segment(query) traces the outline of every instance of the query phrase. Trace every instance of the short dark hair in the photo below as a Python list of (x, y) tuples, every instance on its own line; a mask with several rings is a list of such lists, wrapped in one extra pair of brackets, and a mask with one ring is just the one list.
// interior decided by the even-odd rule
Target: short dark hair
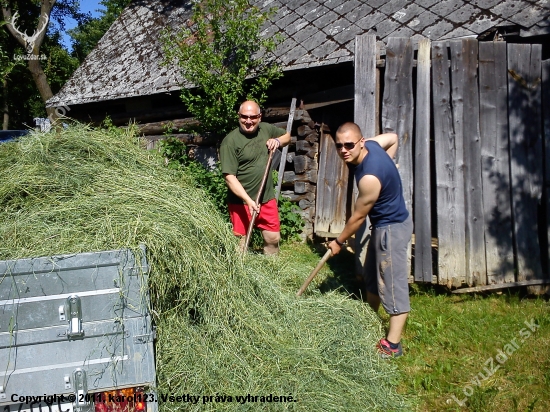
[(339, 126), (339, 127), (336, 132), (336, 134), (349, 132), (350, 131), (354, 132), (361, 136), (362, 136), (362, 133), (360, 128), (356, 123), (352, 122), (346, 122)]

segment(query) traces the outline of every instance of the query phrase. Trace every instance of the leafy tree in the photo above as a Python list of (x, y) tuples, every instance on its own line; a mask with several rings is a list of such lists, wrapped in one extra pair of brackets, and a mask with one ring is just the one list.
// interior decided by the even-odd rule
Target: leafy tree
[[(58, 2), (51, 0), (34, 1), (30, 0), (0, 0), (1, 7), (6, 29), (23, 49), (22, 55), (26, 58), (28, 68), (40, 97), (43, 105), (53, 94), (50, 80), (44, 70), (41, 58), (46, 55), (40, 52), (41, 47), (49, 43), (48, 51), (55, 55), (54, 59), (63, 60), (63, 64), (71, 63), (67, 55), (63, 56), (61, 45), (59, 43), (59, 33), (55, 36), (55, 30), (51, 39), (46, 36), (51, 18), (56, 19), (60, 27), (64, 27), (63, 17), (70, 16), (76, 19), (81, 19), (83, 15), (79, 11), (79, 0), (62, 0)], [(51, 108), (46, 111), (53, 120), (56, 116), (55, 110)], [(48, 60), (50, 74), (59, 72), (52, 69), (52, 56)], [(67, 71), (74, 70), (76, 64), (69, 64)], [(7, 83), (4, 88), (4, 97), (8, 87)], [(10, 52), (18, 49), (12, 45)], [(32, 35), (26, 34), (32, 31)], [(67, 79), (63, 78), (60, 82)]]
[[(2, 121), (2, 130), (7, 130), (9, 122), (8, 88), (8, 78), (17, 64), (17, 61), (12, 60), (4, 46), (6, 36), (3, 31), (0, 31), (0, 80), (1, 94), (0, 92), (1, 99)], [(6, 23), (4, 22), (0, 22), (0, 27)]]
[(95, 47), (104, 34), (111, 26), (131, 0), (103, 0), (98, 3), (104, 7), (104, 9), (98, 9), (100, 16), (95, 18), (90, 16), (85, 17), (74, 29), (67, 30), (72, 39), (72, 55), (77, 58), (82, 63), (85, 58)]
[[(44, 115), (45, 111), (44, 105), (37, 91), (30, 73), (28, 70), (24, 61), (15, 59), (14, 56), (24, 55), (25, 51), (21, 45), (3, 28), (0, 27), (0, 70), (1, 82), (0, 87), (2, 118), (2, 129), (22, 129), (26, 127), (25, 123), (32, 124), (32, 118), (37, 114)], [(6, 22), (1, 22), (0, 25), (5, 27)]]
[[(47, 117), (44, 103), (29, 71), (25, 60), (18, 60), (18, 56), (25, 56), (26, 52), (20, 44), (4, 29), (0, 28), (0, 45), (4, 58), (0, 58), (0, 71), (4, 74), (0, 88), (0, 105), (3, 115), (3, 129), (21, 129), (33, 126), (33, 117)], [(59, 33), (53, 32), (45, 37), (40, 54), (45, 60), (40, 61), (53, 93), (57, 93), (78, 65), (77, 59), (71, 57), (62, 45)]]
[(78, 67), (80, 62), (76, 58), (71, 56), (68, 52), (61, 44), (61, 36), (60, 32), (56, 32), (46, 38), (43, 46), (44, 48), (44, 53), (47, 58), (44, 62), (44, 71), (54, 93), (57, 93)]
[[(238, 125), (235, 107), (244, 99), (253, 99), (262, 104), (267, 98), (266, 91), (274, 80), (282, 76), (282, 71), (272, 54), (281, 38), (275, 37), (262, 37), (260, 31), (263, 25), (275, 13), (274, 8), (264, 13), (257, 6), (251, 6), (247, 0), (201, 0), (194, 3), (192, 16), (189, 25), (177, 31), (166, 30), (162, 37), (166, 65), (177, 64), (186, 83), (182, 86), (181, 97), (190, 112), (200, 123), (198, 132), (214, 132), (225, 134)], [(192, 89), (187, 87), (192, 85), (197, 87)]]

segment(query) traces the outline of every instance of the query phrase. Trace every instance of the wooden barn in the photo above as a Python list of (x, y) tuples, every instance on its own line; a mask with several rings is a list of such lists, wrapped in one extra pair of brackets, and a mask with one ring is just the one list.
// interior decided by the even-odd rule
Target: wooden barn
[[(293, 141), (282, 161), (282, 193), (298, 204), (306, 221), (306, 236), (337, 237), (353, 207), (354, 188), (346, 166), (337, 155), (331, 135), (343, 121), (357, 121), (366, 137), (385, 131), (395, 131), (401, 140), (397, 161), (403, 181), (407, 205), (414, 217), (415, 231), (411, 249), (411, 281), (432, 282), (452, 287), (471, 286), (483, 289), (530, 284), (535, 292), (545, 290), (540, 286), (550, 282), (549, 272), (550, 202), (550, 4), (543, 0), (330, 0), (252, 0), (257, 5), (279, 10), (262, 35), (282, 34), (284, 40), (275, 52), (284, 69), (284, 77), (273, 84), (263, 120), (285, 127), (290, 115)], [(138, 0), (131, 3), (59, 93), (47, 103), (52, 107), (63, 107), (69, 116), (83, 121), (98, 123), (108, 114), (117, 125), (137, 121), (152, 147), (162, 137), (169, 123), (177, 127), (191, 120), (178, 95), (182, 83), (176, 70), (161, 66), (160, 31), (167, 26), (176, 27), (184, 24), (190, 15), (190, 1)], [(215, 160), (219, 140), (182, 135), (177, 136), (195, 148), (198, 158)], [(368, 229), (357, 237), (357, 242), (368, 242)]]

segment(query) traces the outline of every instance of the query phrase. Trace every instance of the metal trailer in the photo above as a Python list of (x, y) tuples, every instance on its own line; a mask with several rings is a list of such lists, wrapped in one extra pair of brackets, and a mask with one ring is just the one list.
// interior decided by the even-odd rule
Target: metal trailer
[(112, 412), (116, 411), (139, 412), (154, 412), (158, 410), (154, 391), (156, 378), (153, 342), (155, 334), (150, 315), (147, 282), (148, 267), (145, 257), (145, 247), (134, 252), (126, 249), (46, 257), (0, 261), (0, 409), (4, 412), (18, 411), (63, 412)]

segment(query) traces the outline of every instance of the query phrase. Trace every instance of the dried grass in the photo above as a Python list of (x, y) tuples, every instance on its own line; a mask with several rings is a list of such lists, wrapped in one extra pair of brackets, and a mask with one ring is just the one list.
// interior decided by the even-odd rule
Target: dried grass
[[(381, 334), (379, 319), (365, 305), (337, 293), (297, 298), (293, 295), (308, 271), (278, 258), (250, 255), (243, 258), (237, 251), (237, 243), (228, 225), (201, 191), (195, 188), (187, 177), (166, 168), (157, 154), (143, 150), (131, 128), (118, 132), (93, 129), (78, 124), (56, 134), (32, 134), (15, 143), (0, 145), (0, 260), (128, 247), (136, 249), (140, 243), (146, 244), (151, 268), (150, 287), (158, 337), (156, 345), (159, 394), (201, 396), (196, 406), (185, 402), (164, 402), (160, 410), (273, 410), (330, 411), (407, 410), (405, 400), (395, 392), (396, 368), (390, 363), (380, 361), (372, 348)], [(296, 402), (278, 403), (238, 403), (236, 396), (292, 395)], [(292, 288), (285, 289), (279, 281), (297, 278)], [(216, 402), (216, 395), (232, 396), (232, 402)], [(214, 396), (204, 405), (202, 396)]]

